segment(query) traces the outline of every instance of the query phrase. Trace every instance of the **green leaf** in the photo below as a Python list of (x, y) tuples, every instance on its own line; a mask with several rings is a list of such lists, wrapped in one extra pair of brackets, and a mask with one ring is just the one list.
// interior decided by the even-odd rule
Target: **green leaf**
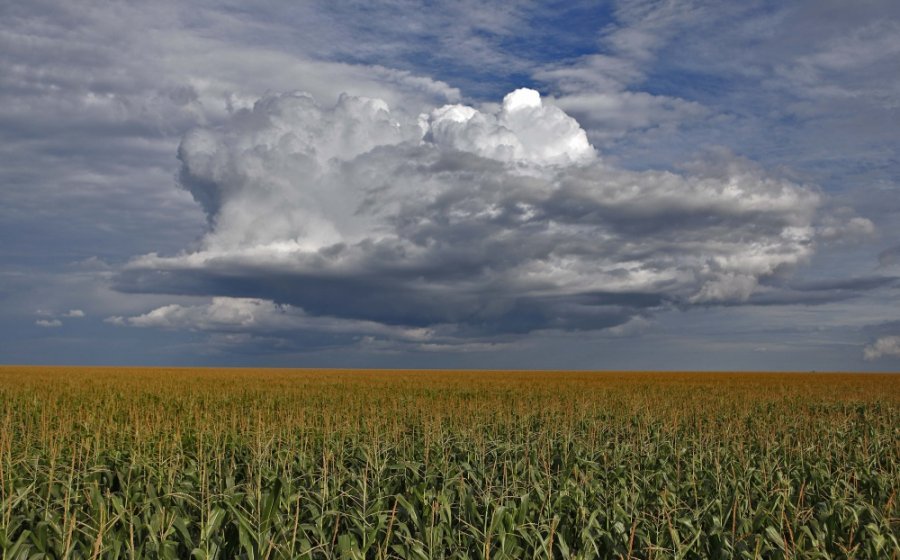
[(765, 532), (770, 541), (771, 541), (776, 545), (783, 550), (786, 550), (786, 546), (784, 541), (781, 535), (778, 530), (770, 526), (765, 529)]

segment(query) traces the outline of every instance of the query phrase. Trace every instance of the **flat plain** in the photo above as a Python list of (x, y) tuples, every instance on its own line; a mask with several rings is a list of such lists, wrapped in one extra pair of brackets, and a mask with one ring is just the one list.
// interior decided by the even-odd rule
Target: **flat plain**
[(0, 366), (0, 547), (5, 558), (510, 558), (900, 558), (900, 375), (731, 373), (423, 371), (20, 367)]

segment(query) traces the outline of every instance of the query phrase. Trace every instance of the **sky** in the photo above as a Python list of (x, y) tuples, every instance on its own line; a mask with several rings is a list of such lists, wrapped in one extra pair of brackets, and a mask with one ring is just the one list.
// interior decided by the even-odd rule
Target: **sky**
[(0, 363), (320, 367), (899, 371), (900, 350), (900, 3), (893, 1), (742, 1), (500, 2), (391, 0), (387, 2), (36, 1), (0, 3)]

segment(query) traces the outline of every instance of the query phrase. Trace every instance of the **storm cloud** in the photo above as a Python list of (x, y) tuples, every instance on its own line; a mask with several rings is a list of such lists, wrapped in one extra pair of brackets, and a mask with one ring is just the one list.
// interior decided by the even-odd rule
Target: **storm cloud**
[[(305, 93), (267, 95), (220, 127), (193, 129), (179, 145), (180, 182), (206, 210), (210, 229), (196, 248), (174, 256), (145, 255), (132, 260), (116, 279), (117, 290), (252, 299), (293, 306), (309, 315), (411, 328), (430, 328), (455, 324), (458, 335), (476, 337), (550, 329), (608, 329), (666, 307), (745, 302), (761, 281), (807, 260), (814, 250), (817, 232), (814, 222), (822, 198), (814, 188), (771, 176), (750, 162), (729, 156), (693, 165), (690, 173), (624, 170), (603, 162), (577, 121), (527, 88), (509, 93), (495, 111), (449, 104), (412, 116), (377, 99), (343, 95), (334, 106), (324, 106)], [(165, 312), (129, 319), (137, 325)]]

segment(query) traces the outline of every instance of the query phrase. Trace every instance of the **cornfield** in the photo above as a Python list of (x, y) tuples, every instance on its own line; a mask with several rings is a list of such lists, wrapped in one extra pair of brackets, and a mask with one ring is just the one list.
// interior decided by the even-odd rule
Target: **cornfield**
[(900, 558), (900, 375), (511, 372), (464, 372), (47, 368), (7, 366), (0, 369), (0, 543), (4, 559), (61, 558), (267, 558), (348, 559), (713, 558)]

